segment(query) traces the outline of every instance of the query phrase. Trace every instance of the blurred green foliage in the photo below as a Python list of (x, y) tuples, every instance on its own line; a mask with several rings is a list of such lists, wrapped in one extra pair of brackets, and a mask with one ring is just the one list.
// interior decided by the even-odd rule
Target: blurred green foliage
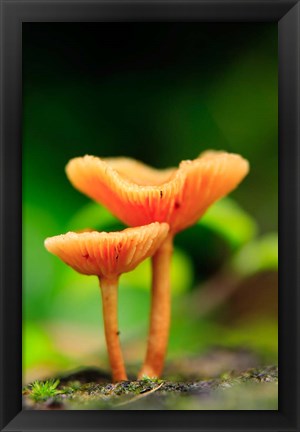
[[(251, 172), (236, 191), (210, 208), (199, 223), (176, 236), (172, 273), (173, 314), (169, 352), (169, 358), (207, 350), (211, 345), (248, 346), (270, 359), (275, 359), (277, 354), (277, 321), (250, 323), (245, 327), (228, 328), (215, 316), (191, 316), (180, 307), (184, 299), (224, 269), (244, 278), (258, 272), (277, 269), (278, 259), (277, 230), (278, 182), (277, 111), (277, 28), (275, 23), (238, 24), (186, 23), (24, 23), (23, 29), (23, 262), (24, 372), (38, 377), (47, 371), (70, 368), (83, 364), (106, 364), (100, 296), (96, 278), (79, 275), (44, 250), (43, 243), (46, 237), (69, 231), (90, 228), (109, 231), (122, 229), (124, 225), (103, 208), (71, 188), (63, 169), (70, 158), (86, 154), (105, 156), (130, 156), (157, 167), (177, 165), (182, 159), (192, 159), (208, 147), (239, 153), (250, 161)], [(150, 297), (151, 270), (149, 261), (120, 279), (119, 300), (120, 325), (124, 347), (127, 343), (138, 353), (134, 361), (139, 361), (146, 338)], [(98, 345), (92, 339), (89, 346), (89, 335), (99, 335)], [(83, 338), (87, 341), (86, 351), (80, 350)], [(58, 334), (66, 339), (66, 348), (59, 341)]]
[(277, 233), (270, 233), (252, 241), (245, 245), (232, 259), (233, 268), (241, 274), (246, 276), (261, 271), (268, 269), (276, 269), (278, 265), (278, 237)]

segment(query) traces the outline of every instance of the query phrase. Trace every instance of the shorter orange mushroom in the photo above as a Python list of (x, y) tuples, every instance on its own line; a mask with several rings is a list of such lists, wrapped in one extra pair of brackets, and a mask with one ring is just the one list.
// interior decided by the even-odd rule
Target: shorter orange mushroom
[(166, 238), (169, 230), (169, 224), (156, 222), (149, 225), (126, 229), (120, 232), (85, 232), (79, 233), (69, 232), (65, 234), (45, 239), (45, 246), (48, 251), (57, 256), (63, 261), (81, 274), (98, 276), (102, 295), (102, 300), (105, 334), (109, 358), (114, 382), (121, 381), (127, 379), (119, 338), (117, 311), (117, 292), (119, 276), (123, 273), (133, 270), (140, 262), (154, 254)]

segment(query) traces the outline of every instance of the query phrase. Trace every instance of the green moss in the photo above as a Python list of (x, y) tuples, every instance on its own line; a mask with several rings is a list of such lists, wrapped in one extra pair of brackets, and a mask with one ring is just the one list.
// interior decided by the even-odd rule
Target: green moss
[(58, 395), (62, 393), (62, 391), (57, 389), (58, 386), (60, 382), (59, 379), (51, 379), (44, 382), (38, 380), (34, 382), (28, 387), (29, 393), (29, 397), (32, 399), (36, 402), (41, 402)]
[(153, 384), (151, 383), (159, 384), (163, 382), (164, 381), (160, 379), (155, 377), (153, 378), (150, 377), (146, 375), (143, 375), (141, 382), (142, 380), (144, 383), (148, 383)]
[(62, 387), (62, 393), (67, 394), (71, 394), (81, 389), (82, 385), (80, 382), (81, 381), (71, 381), (67, 383), (67, 385)]

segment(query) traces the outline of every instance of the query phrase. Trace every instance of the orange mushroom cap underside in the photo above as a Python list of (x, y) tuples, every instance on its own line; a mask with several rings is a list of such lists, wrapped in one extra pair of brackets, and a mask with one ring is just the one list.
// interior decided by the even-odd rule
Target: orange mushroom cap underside
[(207, 151), (192, 161), (182, 161), (177, 169), (158, 170), (147, 166), (140, 162), (127, 158), (114, 158), (102, 159), (88, 155), (70, 160), (66, 168), (67, 176), (75, 188), (106, 207), (117, 217), (129, 226), (137, 226), (149, 224), (155, 221), (169, 223), (171, 232), (175, 233), (195, 223), (212, 203), (234, 190), (249, 171), (249, 163), (239, 155), (223, 152)]
[(156, 222), (146, 226), (132, 228), (128, 228), (120, 232), (87, 232), (77, 233), (71, 232), (45, 239), (45, 246), (47, 250), (57, 256), (63, 261), (80, 273), (88, 275), (97, 275), (100, 277), (113, 278), (121, 274), (132, 270), (142, 261), (148, 257), (152, 256), (167, 236), (169, 228), (168, 224), (164, 223), (161, 224)]

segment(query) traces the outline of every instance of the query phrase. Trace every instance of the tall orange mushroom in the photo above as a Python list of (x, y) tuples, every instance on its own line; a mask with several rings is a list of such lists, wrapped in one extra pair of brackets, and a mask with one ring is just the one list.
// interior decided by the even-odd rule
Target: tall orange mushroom
[(182, 161), (177, 169), (173, 168), (163, 170), (159, 170), (149, 167), (142, 163), (128, 158), (114, 158), (102, 159), (88, 155), (70, 160), (66, 168), (67, 175), (74, 187), (105, 206), (116, 216), (130, 226), (144, 225), (155, 221), (166, 222), (170, 225), (170, 232), (152, 259), (153, 274), (150, 325), (146, 357), (139, 376), (147, 375), (152, 377), (159, 376), (162, 372), (168, 339), (170, 316), (170, 265), (174, 234), (194, 224), (204, 213), (210, 205), (236, 188), (241, 181), (249, 171), (249, 163), (239, 155), (223, 152), (207, 151), (192, 161)]
[(80, 273), (88, 275), (98, 275), (101, 289), (105, 334), (111, 368), (114, 382), (127, 379), (119, 338), (117, 311), (117, 292), (119, 276), (123, 273), (131, 271), (144, 259), (153, 255), (167, 236), (170, 227), (165, 223), (161, 224), (156, 222), (146, 226), (125, 229), (120, 232), (86, 232), (78, 233), (70, 232), (66, 234), (48, 238), (44, 241), (47, 250), (57, 256), (67, 264)]

